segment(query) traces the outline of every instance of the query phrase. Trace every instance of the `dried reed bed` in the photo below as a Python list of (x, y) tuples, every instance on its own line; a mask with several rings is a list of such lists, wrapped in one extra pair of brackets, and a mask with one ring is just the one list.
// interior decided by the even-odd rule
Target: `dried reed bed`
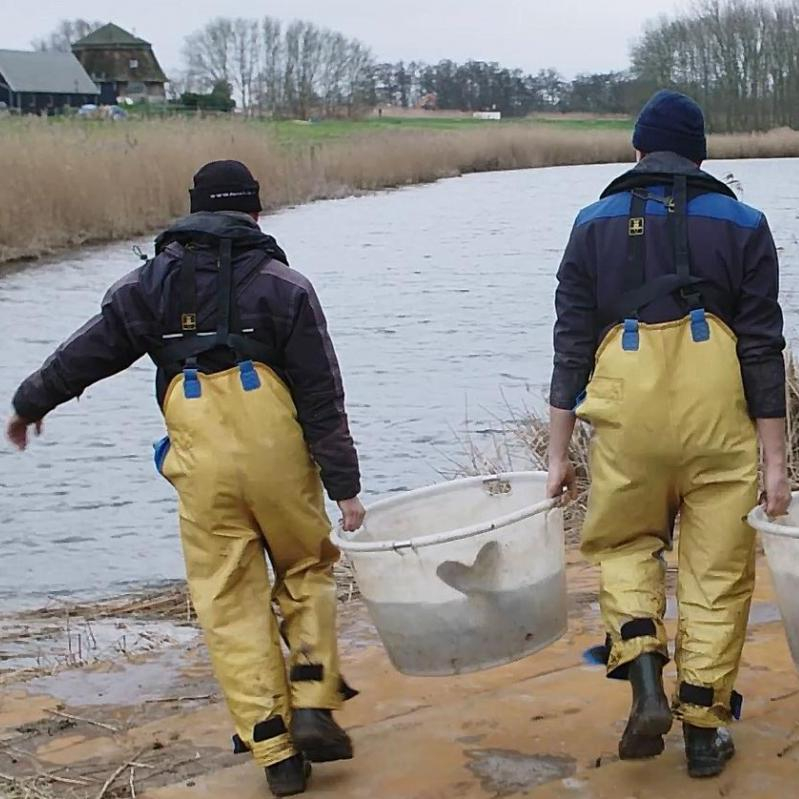
[(763, 133), (719, 135), (711, 136), (709, 142), (709, 157), (716, 159), (746, 159), (799, 157), (799, 131), (788, 128), (782, 128)]
[[(285, 147), (273, 139), (261, 124), (237, 120), (165, 120), (110, 124), (33, 119), (0, 121), (0, 262), (38, 256), (91, 242), (121, 239), (151, 232), (187, 211), (186, 189), (196, 168), (208, 160), (233, 157), (248, 163), (261, 181), (266, 208), (273, 209), (309, 201), (426, 182), (470, 172), (595, 163), (630, 162), (632, 155), (628, 132), (621, 130), (579, 130), (529, 123), (474, 127), (458, 131), (428, 131), (417, 129), (365, 133), (321, 144), (298, 142)], [(780, 130), (762, 134), (712, 137), (710, 154), (718, 158), (769, 157), (799, 155), (799, 131)]]
[(566, 164), (629, 160), (630, 148), (625, 136), (615, 131), (588, 133), (554, 130), (529, 124), (479, 128), (453, 132), (410, 130), (375, 132), (322, 144), (298, 143), (282, 147), (257, 123), (216, 120), (171, 120), (109, 125), (76, 122), (56, 124), (37, 119), (5, 121), (0, 128), (0, 262), (41, 255), (90, 242), (120, 239), (150, 232), (187, 211), (187, 190), (192, 174), (204, 161), (232, 157), (248, 162), (262, 183), (264, 201), (269, 210), (319, 199), (426, 182), (468, 172)]

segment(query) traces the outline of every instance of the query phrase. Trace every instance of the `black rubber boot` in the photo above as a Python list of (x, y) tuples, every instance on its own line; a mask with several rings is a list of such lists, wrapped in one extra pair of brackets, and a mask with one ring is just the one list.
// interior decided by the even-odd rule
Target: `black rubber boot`
[(280, 762), (265, 769), (268, 785), (274, 797), (288, 797), (304, 793), (307, 787), (307, 783), (311, 773), (311, 766), (302, 755), (296, 755), (288, 759)]
[(640, 656), (629, 665), (629, 680), (632, 686), (633, 702), (630, 717), (619, 747), (619, 756), (623, 760), (650, 758), (662, 754), (665, 747), (663, 736), (669, 732), (673, 723), (673, 716), (663, 686), (662, 676), (664, 660), (660, 654), (649, 653)]
[(720, 775), (724, 770), (727, 764), (735, 755), (735, 747), (730, 731), (726, 729), (700, 728), (684, 722), (683, 727), (687, 763), (689, 776), (693, 778), (708, 778)]
[(320, 763), (351, 759), (354, 755), (351, 739), (333, 718), (332, 711), (316, 709), (295, 709), (292, 716), (291, 733), (294, 744), (311, 762)]

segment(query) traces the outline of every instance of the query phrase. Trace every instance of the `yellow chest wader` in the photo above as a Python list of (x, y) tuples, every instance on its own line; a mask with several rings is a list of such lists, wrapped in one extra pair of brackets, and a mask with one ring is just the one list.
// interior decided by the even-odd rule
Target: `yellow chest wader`
[[(296, 754), (289, 732), (292, 708), (335, 709), (352, 694), (340, 678), (336, 639), (336, 589), (331, 569), (339, 554), (330, 542), (320, 477), (303, 437), (289, 389), (267, 365), (274, 357), (269, 349), (241, 330), (233, 289), (231, 240), (220, 239), (216, 331), (198, 331), (196, 292), (196, 253), (188, 247), (180, 271), (181, 332), (152, 356), (159, 366), (183, 369), (169, 386), (163, 408), (169, 436), (156, 449), (156, 464), (179, 494), (181, 537), (192, 599), (210, 652), (212, 663), (235, 725), (234, 747), (237, 752), (251, 751), (257, 765), (270, 766)], [(221, 346), (236, 354), (237, 367), (215, 374), (203, 374), (197, 358)], [(280, 631), (270, 601), (277, 601), (284, 620)], [(275, 579), (271, 597), (266, 555), (272, 562)], [(289, 650), (288, 674), (281, 648), (281, 632)]]
[[(583, 553), (601, 567), (601, 609), (608, 634), (607, 651), (608, 676), (625, 679), (627, 666), (641, 654), (656, 652), (668, 660), (668, 642), (663, 620), (666, 608), (664, 550), (671, 547), (674, 522), (679, 514), (678, 629), (675, 652), (679, 681), (674, 700), (675, 716), (699, 727), (720, 727), (740, 715), (742, 700), (733, 690), (745, 637), (754, 582), (755, 535), (744, 519), (757, 500), (758, 447), (755, 427), (747, 412), (734, 336), (724, 323), (704, 310), (696, 279), (691, 276), (687, 228), (687, 181), (676, 176), (671, 201), (634, 191), (629, 222), (629, 250), (626, 267), (627, 290), (612, 312), (620, 323), (611, 329), (598, 349), (594, 373), (575, 413), (593, 426), (591, 457), (592, 489), (582, 542)], [(645, 283), (646, 201), (666, 202), (674, 246), (675, 272)], [(686, 318), (665, 324), (640, 324), (637, 311), (653, 300), (676, 291), (689, 308)]]

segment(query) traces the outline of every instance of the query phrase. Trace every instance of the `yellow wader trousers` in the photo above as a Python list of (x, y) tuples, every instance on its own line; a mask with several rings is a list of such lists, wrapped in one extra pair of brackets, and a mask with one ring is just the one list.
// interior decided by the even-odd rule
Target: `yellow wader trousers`
[[(239, 367), (209, 376), (191, 370), (174, 379), (166, 395), (164, 410), (169, 437), (155, 454), (163, 474), (178, 491), (182, 542), (191, 596), (210, 652), (212, 664), (235, 724), (237, 751), (251, 750), (257, 764), (269, 766), (296, 754), (289, 734), (292, 708), (338, 709), (342, 701), (336, 638), (336, 590), (332, 568), (340, 553), (329, 541), (330, 524), (326, 516), (320, 478), (304, 440), (289, 391), (270, 369), (247, 361)], [(282, 631), (290, 650), (288, 676), (271, 599), (278, 603), (284, 622)], [(271, 595), (266, 556), (271, 559), (276, 580)]]
[(667, 638), (663, 622), (666, 607), (664, 550), (671, 548), (674, 522), (679, 513), (678, 603), (680, 612), (675, 654), (679, 683), (674, 702), (675, 716), (699, 727), (716, 727), (728, 724), (740, 698), (733, 691), (745, 637), (755, 576), (755, 535), (744, 519), (757, 500), (758, 443), (754, 423), (748, 416), (733, 333), (720, 321), (699, 311), (679, 322), (648, 326), (631, 320), (609, 332), (598, 353), (594, 374), (576, 414), (591, 423), (594, 431), (591, 454), (592, 486), (582, 545), (584, 556), (601, 566), (601, 609), (611, 645), (608, 667), (609, 676), (625, 676), (625, 666), (643, 653), (658, 652), (668, 659)]

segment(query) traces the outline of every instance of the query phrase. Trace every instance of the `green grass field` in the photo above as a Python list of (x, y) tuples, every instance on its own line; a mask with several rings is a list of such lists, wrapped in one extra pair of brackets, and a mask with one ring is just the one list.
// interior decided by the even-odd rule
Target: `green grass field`
[(283, 143), (322, 142), (383, 131), (402, 130), (453, 131), (483, 127), (518, 125), (538, 125), (550, 127), (560, 126), (574, 130), (632, 130), (633, 120), (613, 118), (573, 118), (565, 115), (561, 117), (535, 117), (523, 119), (506, 119), (501, 122), (478, 120), (466, 117), (388, 117), (353, 120), (321, 120), (317, 122), (292, 121), (262, 122), (265, 128), (271, 132)]

